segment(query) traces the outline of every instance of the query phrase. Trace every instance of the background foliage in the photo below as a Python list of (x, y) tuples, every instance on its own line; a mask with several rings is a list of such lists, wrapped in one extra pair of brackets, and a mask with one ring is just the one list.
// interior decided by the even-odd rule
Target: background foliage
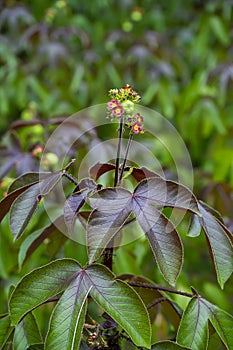
[[(232, 53), (232, 14), (233, 6), (231, 0), (193, 1), (171, 0), (166, 2), (162, 1), (101, 0), (91, 1), (60, 0), (56, 1), (19, 1), (10, 0), (1, 2), (0, 25), (0, 128), (2, 137), (12, 122), (38, 120), (43, 122), (54, 118), (67, 116), (90, 105), (106, 102), (108, 88), (123, 86), (126, 82), (133, 85), (141, 94), (143, 104), (158, 111), (172, 122), (184, 139), (192, 159), (195, 178), (195, 193), (218, 210), (225, 218), (229, 228), (233, 227), (232, 195), (233, 177), (233, 142), (232, 138), (233, 124), (233, 99), (232, 80), (233, 76)], [(224, 292), (217, 286), (213, 269), (206, 253), (205, 245), (201, 238), (197, 241), (184, 237), (186, 262), (177, 287), (185, 291), (191, 284), (207, 298), (227, 311), (231, 311), (233, 292), (230, 280), (226, 285)], [(34, 268), (46, 263), (57, 253), (50, 241), (45, 241), (19, 271), (17, 256), (20, 243), (13, 244), (8, 221), (1, 223), (0, 251), (0, 313), (6, 312), (9, 287), (17, 282), (20, 276)], [(157, 282), (165, 283), (153, 267), (153, 257), (148, 251), (144, 241), (139, 245), (130, 244), (117, 253), (114, 266), (116, 274), (131, 273), (147, 276)], [(30, 154), (35, 144), (43, 144), (47, 137), (42, 126), (36, 122), (34, 127), (14, 129), (22, 141), (21, 150), (26, 155)], [(84, 249), (77, 244), (66, 242), (59, 256), (76, 257), (78, 248), (80, 260), (86, 260)], [(15, 173), (9, 173), (1, 166), (1, 190), (3, 194)], [(157, 318), (158, 328), (155, 332), (158, 340), (166, 338), (168, 330), (163, 319)], [(164, 154), (160, 154), (160, 160), (165, 169), (171, 166), (170, 161)], [(180, 306), (184, 306), (185, 299), (176, 297)], [(34, 230), (40, 226), (35, 218), (33, 224)], [(44, 306), (44, 314), (49, 313), (48, 306)], [(42, 318), (40, 327), (47, 328)], [(2, 142), (9, 143), (5, 135)], [(36, 164), (26, 163), (30, 168)]]

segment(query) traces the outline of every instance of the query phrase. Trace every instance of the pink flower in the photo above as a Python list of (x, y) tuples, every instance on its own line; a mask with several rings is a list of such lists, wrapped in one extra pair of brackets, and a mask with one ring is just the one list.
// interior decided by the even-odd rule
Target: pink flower
[(111, 113), (116, 117), (118, 118), (122, 116), (124, 114), (124, 110), (122, 106), (119, 104), (117, 106), (111, 109)]
[(108, 108), (111, 110), (114, 108), (115, 108), (119, 105), (119, 101), (117, 99), (113, 99), (107, 103)]
[(143, 116), (139, 113), (137, 113), (135, 117), (136, 117), (137, 121), (140, 123), (144, 121), (144, 120)]
[(138, 122), (136, 122), (132, 124), (131, 129), (134, 134), (143, 133), (143, 126)]

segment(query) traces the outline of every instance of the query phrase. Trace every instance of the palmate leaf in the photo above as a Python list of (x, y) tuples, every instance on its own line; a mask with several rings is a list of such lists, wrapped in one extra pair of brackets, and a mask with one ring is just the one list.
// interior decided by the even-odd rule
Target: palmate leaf
[(154, 177), (146, 180), (142, 180), (136, 188), (133, 194), (122, 188), (109, 188), (99, 191), (89, 198), (90, 204), (94, 209), (90, 216), (87, 227), (87, 240), (89, 257), (90, 263), (98, 258), (108, 244), (115, 236), (123, 226), (129, 215), (133, 212), (147, 237), (159, 267), (164, 277), (170, 284), (174, 285), (181, 269), (183, 260), (183, 250), (181, 242), (177, 232), (171, 222), (156, 209), (156, 207), (167, 206), (176, 207), (196, 213), (200, 215), (195, 197), (187, 188), (174, 182), (167, 181), (160, 177)]
[(88, 294), (126, 331), (136, 345), (150, 348), (150, 343), (151, 331), (148, 313), (141, 299), (133, 289), (125, 283), (116, 279), (112, 272), (102, 265), (91, 265), (82, 270), (77, 262), (71, 259), (64, 259), (55, 261), (33, 271), (22, 279), (16, 287), (11, 297), (9, 305), (13, 324), (17, 324), (19, 320), (29, 312), (50, 298), (65, 290), (56, 307), (51, 317), (50, 326), (46, 341), (45, 349), (62, 350), (76, 349), (79, 343), (85, 317), (86, 303)]
[(70, 284), (67, 288), (58, 302), (52, 314), (50, 322), (49, 329), (46, 340), (45, 345), (45, 350), (74, 350), (78, 349), (81, 340), (81, 336), (85, 319), (86, 309), (86, 301), (90, 288), (87, 288), (84, 280), (85, 274), (80, 273)]
[(26, 315), (26, 316), (15, 328), (14, 338), (13, 342), (14, 346), (14, 349), (21, 350), (26, 350), (32, 345), (38, 344), (42, 343), (42, 339), (39, 328), (38, 327), (37, 322), (33, 313), (30, 313)]
[(177, 338), (178, 343), (189, 347), (193, 350), (199, 350), (206, 349), (208, 344), (208, 322), (210, 321), (216, 331), (228, 350), (231, 350), (233, 347), (233, 336), (232, 332), (233, 326), (233, 317), (229, 314), (199, 296), (196, 296), (191, 299), (183, 315), (179, 329), (178, 333)]
[(222, 289), (225, 283), (231, 275), (233, 271), (233, 253), (232, 244), (227, 232), (222, 223), (215, 219), (215, 217), (209, 212), (199, 203), (199, 208), (202, 215), (202, 218), (199, 219), (203, 227), (209, 246), (210, 253), (213, 261), (216, 272), (219, 285), (220, 285)]
[(11, 296), (9, 303), (10, 312), (12, 320), (12, 324), (16, 325), (23, 316), (50, 298), (55, 296), (64, 290), (70, 282), (70, 279), (73, 274), (81, 270), (80, 266), (75, 260), (69, 259), (60, 259), (52, 262), (44, 266), (34, 270), (27, 275), (23, 277), (21, 281), (19, 282)]

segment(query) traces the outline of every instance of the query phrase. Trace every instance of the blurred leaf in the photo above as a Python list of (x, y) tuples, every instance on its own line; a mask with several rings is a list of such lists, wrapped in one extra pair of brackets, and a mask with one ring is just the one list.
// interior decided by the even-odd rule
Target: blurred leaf
[(3, 349), (5, 344), (7, 341), (14, 328), (14, 327), (11, 326), (11, 319), (9, 315), (4, 316), (6, 317), (1, 317), (0, 320), (0, 348), (1, 350)]

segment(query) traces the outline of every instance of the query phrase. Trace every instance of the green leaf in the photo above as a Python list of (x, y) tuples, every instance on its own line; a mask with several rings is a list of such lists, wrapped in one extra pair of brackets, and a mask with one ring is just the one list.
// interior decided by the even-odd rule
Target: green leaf
[(11, 296), (9, 304), (10, 312), (12, 319), (12, 324), (16, 325), (23, 316), (50, 298), (55, 296), (64, 290), (71, 279), (73, 274), (80, 271), (80, 266), (75, 260), (69, 259), (60, 259), (52, 262), (44, 266), (34, 270), (22, 278), (23, 279), (19, 282)]
[(85, 319), (86, 309), (86, 299), (88, 295), (89, 291), (86, 286), (83, 280), (86, 274), (81, 273), (73, 280), (65, 291), (55, 307), (51, 317), (49, 329), (46, 340), (45, 345), (45, 350), (74, 350), (78, 349), (80, 344), (82, 331)]
[(184, 347), (174, 342), (170, 341), (162, 341), (157, 343), (152, 346), (151, 350), (191, 350), (190, 348)]
[(177, 342), (182, 345), (189, 347), (193, 350), (206, 350), (208, 342), (208, 319), (210, 315), (210, 311), (208, 307), (204, 304), (199, 296), (197, 297), (193, 297), (190, 301), (187, 307), (184, 312), (180, 325), (177, 336)]
[(11, 319), (9, 315), (6, 316), (0, 319), (0, 349), (2, 350), (10, 335), (14, 328), (14, 327), (11, 326)]
[(86, 279), (88, 286), (92, 286), (90, 293), (91, 296), (129, 335), (134, 343), (138, 346), (143, 346), (150, 349), (151, 328), (148, 313), (143, 303), (137, 293), (132, 288), (122, 281), (114, 279), (114, 275), (104, 266), (96, 264), (88, 267), (86, 271), (87, 275)]
[(38, 344), (42, 342), (42, 338), (36, 321), (35, 316), (31, 313), (30, 313), (16, 326), (15, 330), (13, 343), (14, 345), (14, 350), (27, 350), (30, 345)]
[(146, 288), (142, 286), (144, 285), (155, 287), (156, 285), (152, 282), (146, 278), (129, 274), (125, 274), (117, 277), (121, 280), (123, 280), (128, 283), (130, 282), (134, 289), (141, 298), (147, 308), (150, 318), (151, 323), (152, 325), (159, 311), (164, 315), (165, 319), (169, 321), (169, 323), (173, 325), (174, 329), (177, 330), (180, 323), (182, 312), (175, 303), (168, 298), (165, 293), (160, 291), (153, 288)]
[(132, 210), (131, 201), (131, 193), (123, 188), (108, 188), (99, 191), (95, 194), (89, 198), (90, 203), (93, 208), (97, 209), (92, 212), (89, 218), (87, 228), (87, 243), (88, 247), (89, 261), (92, 262), (96, 260), (101, 254), (110, 241), (123, 226), (124, 223), (130, 214)]
[(233, 326), (233, 317), (229, 314), (223, 310), (212, 304), (206, 301), (205, 300), (205, 304), (209, 307), (210, 313), (210, 318), (209, 316), (210, 321), (221, 339), (224, 344), (225, 344), (228, 350), (233, 349), (233, 332), (232, 334)]
[(14, 202), (11, 208), (10, 217), (10, 226), (15, 239), (19, 238), (23, 233), (29, 222), (34, 214), (40, 200), (40, 184), (35, 184), (21, 194), (19, 196)]
[(203, 218), (200, 218), (209, 246), (210, 253), (213, 261), (217, 276), (218, 282), (222, 289), (225, 283), (231, 275), (233, 271), (233, 251), (231, 242), (228, 236), (221, 223), (216, 220), (214, 216), (203, 208), (203, 207), (199, 202), (199, 208)]

